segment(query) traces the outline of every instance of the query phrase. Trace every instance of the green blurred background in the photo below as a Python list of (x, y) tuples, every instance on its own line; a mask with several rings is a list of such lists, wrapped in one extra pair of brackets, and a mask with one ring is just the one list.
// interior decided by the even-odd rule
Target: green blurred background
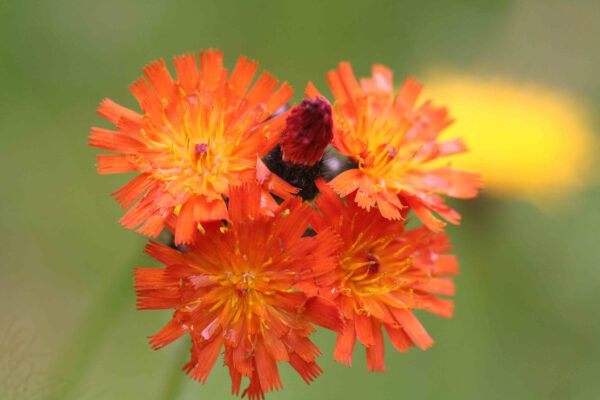
[[(90, 125), (108, 126), (94, 112), (104, 96), (136, 108), (127, 88), (140, 74), (140, 68), (152, 60), (211, 47), (222, 48), (230, 66), (240, 53), (260, 61), (262, 67), (293, 84), (299, 98), (308, 78), (323, 88), (325, 72), (342, 60), (349, 60), (362, 75), (374, 61), (390, 65), (399, 77), (410, 73), (418, 78), (437, 67), (515, 77), (566, 90), (595, 110), (600, 104), (600, 51), (600, 2), (551, 0), (479, 1), (263, 1), (0, 1), (0, 176), (2, 199), (0, 222), (0, 399), (228, 399), (230, 387), (226, 370), (217, 366), (205, 386), (191, 381), (179, 370), (183, 363), (188, 339), (155, 353), (145, 339), (165, 324), (170, 312), (135, 312), (131, 267), (155, 265), (140, 253), (146, 239), (117, 225), (121, 210), (108, 194), (127, 180), (124, 176), (96, 176), (93, 150), (86, 145)], [(570, 201), (568, 209), (548, 214), (522, 202), (483, 198), (460, 205), (465, 219), (460, 228), (449, 228), (463, 271), (457, 279), (456, 315), (451, 321), (422, 314), (425, 325), (438, 343), (426, 352), (414, 350), (402, 355), (388, 350), (386, 374), (367, 374), (363, 352), (358, 350), (353, 369), (332, 362), (333, 334), (319, 332), (315, 337), (325, 353), (320, 362), (326, 372), (308, 387), (287, 367), (283, 367), (284, 391), (267, 396), (273, 399), (484, 399), (600, 399), (600, 187), (592, 186)]]

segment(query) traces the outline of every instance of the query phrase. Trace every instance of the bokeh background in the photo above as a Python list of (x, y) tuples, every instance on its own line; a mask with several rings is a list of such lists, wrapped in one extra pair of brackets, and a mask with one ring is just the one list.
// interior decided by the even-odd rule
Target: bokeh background
[[(439, 80), (438, 71), (449, 71), (484, 82), (499, 78), (525, 90), (532, 85), (568, 97), (564, 113), (587, 115), (554, 131), (557, 153), (547, 154), (537, 177), (551, 176), (556, 167), (573, 161), (560, 153), (581, 130), (593, 135), (600, 127), (596, 111), (600, 105), (600, 50), (600, 4), (597, 0), (425, 1), (418, 0), (241, 1), (68, 1), (2, 0), (0, 8), (0, 399), (229, 399), (229, 379), (224, 368), (215, 368), (205, 387), (189, 380), (181, 371), (188, 344), (186, 340), (155, 353), (145, 339), (166, 323), (168, 312), (135, 312), (131, 267), (155, 265), (140, 253), (146, 240), (116, 223), (121, 211), (108, 194), (126, 181), (124, 176), (96, 176), (93, 150), (86, 145), (90, 125), (107, 126), (94, 112), (104, 96), (136, 108), (127, 88), (140, 74), (140, 68), (152, 60), (211, 47), (223, 48), (230, 67), (240, 53), (261, 61), (261, 66), (295, 86), (298, 100), (308, 79), (324, 88), (324, 73), (342, 60), (351, 61), (359, 74), (366, 74), (374, 61), (393, 67), (398, 80), (409, 73), (426, 83)], [(460, 204), (464, 224), (449, 229), (463, 271), (457, 279), (456, 316), (450, 320), (421, 315), (436, 343), (430, 350), (398, 354), (388, 350), (388, 372), (367, 374), (362, 351), (357, 352), (353, 369), (332, 362), (333, 334), (321, 332), (315, 336), (325, 353), (320, 361), (326, 372), (308, 387), (288, 367), (283, 367), (284, 391), (268, 396), (272, 399), (591, 399), (600, 397), (600, 189), (592, 166), (584, 176), (574, 169), (578, 185), (551, 188), (563, 198), (549, 201), (540, 193), (536, 201), (523, 200), (516, 189), (495, 196), (493, 184), (476, 200)], [(506, 133), (486, 138), (503, 150), (520, 147), (519, 160), (531, 163), (519, 142), (529, 131), (508, 129)], [(492, 110), (499, 122), (516, 109), (527, 116), (531, 104), (514, 101), (514, 108)], [(508, 157), (491, 168), (517, 178), (523, 167), (511, 165)], [(562, 107), (545, 113), (543, 108), (530, 111), (552, 126)], [(593, 163), (593, 150), (576, 154)], [(540, 142), (528, 142), (533, 155)]]

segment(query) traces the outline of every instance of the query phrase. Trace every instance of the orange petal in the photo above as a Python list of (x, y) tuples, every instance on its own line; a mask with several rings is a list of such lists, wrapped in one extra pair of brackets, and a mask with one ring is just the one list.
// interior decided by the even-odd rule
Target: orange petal
[(415, 80), (411, 78), (407, 78), (400, 89), (397, 95), (396, 99), (395, 106), (397, 110), (411, 109), (414, 107), (417, 100), (422, 90), (422, 85)]
[(150, 241), (145, 248), (145, 253), (157, 260), (166, 265), (181, 264), (185, 263), (185, 258), (182, 253), (175, 249), (167, 245), (152, 241)]
[(232, 221), (237, 222), (249, 220), (253, 219), (259, 215), (260, 209), (260, 198), (261, 194), (260, 187), (255, 184), (246, 184), (241, 186), (234, 186), (230, 187), (229, 206), (229, 214)]
[(192, 93), (197, 87), (199, 76), (196, 57), (193, 53), (189, 53), (174, 58), (174, 62), (177, 74), (178, 81), (184, 91), (188, 94)]
[(268, 72), (263, 71), (253, 86), (248, 93), (247, 96), (249, 103), (252, 104), (266, 103), (273, 93), (278, 84), (278, 80)]
[(256, 369), (260, 383), (261, 388), (263, 392), (267, 392), (275, 390), (279, 390), (282, 388), (282, 384), (275, 359), (268, 352), (262, 341), (258, 341), (256, 344), (255, 353), (255, 357)]
[(171, 343), (179, 338), (188, 331), (183, 328), (181, 323), (175, 320), (172, 320), (156, 334), (151, 337), (150, 344), (153, 349), (156, 350), (160, 349)]
[(394, 327), (386, 323), (384, 326), (392, 344), (396, 350), (400, 352), (406, 352), (409, 348), (413, 346), (413, 342), (408, 336), (402, 328), (398, 327)]
[(379, 322), (373, 320), (373, 325), (372, 329), (373, 335), (373, 344), (366, 347), (366, 351), (367, 369), (372, 372), (378, 372), (385, 371), (385, 355), (384, 340), (382, 330)]
[(324, 97), (318, 90), (310, 80), (305, 90), (305, 97), (313, 99), (317, 97)]
[(194, 201), (186, 201), (182, 206), (178, 216), (177, 217), (177, 221), (175, 235), (175, 244), (186, 244), (192, 242), (196, 228), (197, 223), (194, 219)]
[(313, 297), (306, 302), (305, 307), (304, 316), (306, 320), (322, 327), (341, 333), (343, 330), (343, 321), (335, 303), (332, 302), (321, 297)]
[(88, 143), (90, 146), (106, 150), (125, 153), (134, 151), (138, 149), (142, 146), (139, 141), (122, 133), (101, 128), (92, 127)]
[(342, 197), (344, 197), (356, 190), (359, 186), (359, 181), (363, 178), (363, 174), (360, 170), (356, 169), (351, 169), (341, 173), (331, 181), (329, 183), (333, 190), (337, 193)]
[(173, 80), (166, 66), (165, 62), (162, 58), (161, 60), (151, 63), (143, 69), (148, 80), (158, 95), (164, 99), (171, 99), (174, 93), (174, 85)]
[(423, 291), (428, 293), (445, 295), (452, 296), (455, 294), (455, 286), (453, 280), (449, 278), (431, 278), (418, 282), (414, 285), (414, 289)]
[(196, 357), (199, 361), (189, 373), (191, 378), (199, 381), (205, 385), (207, 379), (215, 364), (220, 354), (223, 342), (222, 335), (215, 335), (213, 340), (200, 346), (202, 347), (195, 346), (194, 349), (197, 349), (196, 353)]
[(131, 110), (116, 103), (109, 99), (104, 99), (100, 104), (97, 113), (101, 116), (114, 124), (115, 124), (123, 117), (127, 117), (133, 120), (139, 120), (143, 117), (141, 115)]
[(366, 346), (373, 345), (375, 340), (374, 337), (373, 329), (371, 318), (365, 314), (361, 313), (362, 314), (357, 314), (354, 320), (357, 337), (360, 343)]
[(439, 298), (438, 297), (430, 296), (424, 306), (424, 309), (432, 313), (440, 316), (444, 318), (451, 318), (453, 315), (454, 307), (454, 303), (452, 300)]
[(156, 183), (148, 174), (140, 174), (119, 189), (112, 193), (121, 207), (125, 209), (131, 205)]
[(392, 309), (393, 314), (397, 321), (402, 327), (414, 343), (419, 347), (424, 350), (431, 346), (434, 342), (422, 325), (412, 312), (406, 310)]
[(223, 53), (218, 50), (210, 49), (205, 51), (200, 52), (200, 72), (202, 76), (201, 84), (209, 90), (214, 90), (221, 79), (223, 74)]
[(241, 98), (246, 92), (258, 68), (258, 63), (243, 56), (240, 56), (232, 73), (229, 82), (229, 86), (233, 95), (237, 98)]
[(314, 362), (308, 362), (300, 357), (295, 353), (290, 353), (290, 364), (298, 373), (307, 384), (311, 383), (313, 380), (321, 374), (323, 370)]
[(352, 366), (352, 357), (355, 345), (356, 335), (353, 321), (346, 321), (343, 332), (342, 334), (338, 335), (335, 345), (334, 354), (334, 359), (339, 362), (343, 364), (348, 366)]
[(119, 154), (102, 154), (96, 156), (97, 162), (97, 170), (99, 174), (110, 174), (132, 172), (137, 170), (137, 166), (133, 163), (127, 155)]
[(407, 200), (409, 205), (417, 216), (431, 231), (436, 232), (442, 232), (446, 224), (446, 223), (436, 218), (431, 211), (428, 210), (423, 204), (418, 201), (412, 200)]

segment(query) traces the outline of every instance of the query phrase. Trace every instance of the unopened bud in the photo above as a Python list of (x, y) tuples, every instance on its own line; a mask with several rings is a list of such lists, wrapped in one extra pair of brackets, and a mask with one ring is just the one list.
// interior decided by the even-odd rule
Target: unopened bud
[(300, 105), (294, 107), (287, 118), (285, 130), (282, 135), (281, 142), (281, 148), (283, 160), (292, 164), (312, 166), (319, 162), (323, 156), (325, 149), (332, 139), (333, 135), (332, 129), (333, 127), (331, 106), (327, 100), (321, 97), (313, 99), (304, 99)]

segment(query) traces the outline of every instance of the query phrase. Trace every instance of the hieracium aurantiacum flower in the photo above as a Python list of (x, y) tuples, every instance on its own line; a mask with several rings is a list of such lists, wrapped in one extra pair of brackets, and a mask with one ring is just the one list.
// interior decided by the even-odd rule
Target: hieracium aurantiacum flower
[[(146, 251), (163, 265), (134, 269), (139, 310), (172, 309), (172, 318), (150, 340), (151, 347), (157, 350), (185, 336), (191, 339), (190, 358), (183, 370), (204, 384), (221, 354), (230, 374), (233, 394), (261, 400), (267, 392), (283, 388), (278, 363), (288, 363), (308, 384), (323, 372), (316, 359), (322, 352), (309, 338), (319, 325), (339, 335), (332, 353), (335, 360), (351, 366), (356, 340), (365, 347), (368, 371), (384, 371), (384, 329), (395, 349), (402, 353), (412, 347), (428, 348), (434, 341), (415, 313), (421, 310), (449, 318), (453, 314), (454, 276), (459, 268), (443, 229), (446, 221), (458, 224), (460, 215), (446, 204), (444, 197), (473, 198), (481, 186), (478, 173), (455, 168), (452, 159), (467, 150), (461, 138), (441, 140), (439, 135), (452, 121), (446, 109), (418, 99), (422, 87), (410, 78), (395, 92), (390, 68), (375, 64), (372, 77), (357, 81), (348, 62), (326, 75), (333, 93), (332, 101), (309, 83), (305, 99), (297, 105), (288, 105), (293, 90), (265, 72), (252, 84), (258, 64), (241, 56), (230, 74), (224, 66), (221, 51), (201, 51), (199, 67), (193, 54), (175, 57), (175, 78), (162, 60), (144, 68), (145, 76), (130, 87), (143, 112), (132, 111), (105, 99), (98, 112), (116, 126), (115, 130), (92, 128), (90, 145), (116, 153), (98, 155), (98, 172), (138, 174), (114, 195), (124, 208), (130, 208), (121, 219), (122, 224), (154, 238), (165, 229), (173, 234), (173, 243), (150, 242)], [(408, 228), (411, 210), (424, 225)], [(244, 378), (250, 383), (241, 389)]]

